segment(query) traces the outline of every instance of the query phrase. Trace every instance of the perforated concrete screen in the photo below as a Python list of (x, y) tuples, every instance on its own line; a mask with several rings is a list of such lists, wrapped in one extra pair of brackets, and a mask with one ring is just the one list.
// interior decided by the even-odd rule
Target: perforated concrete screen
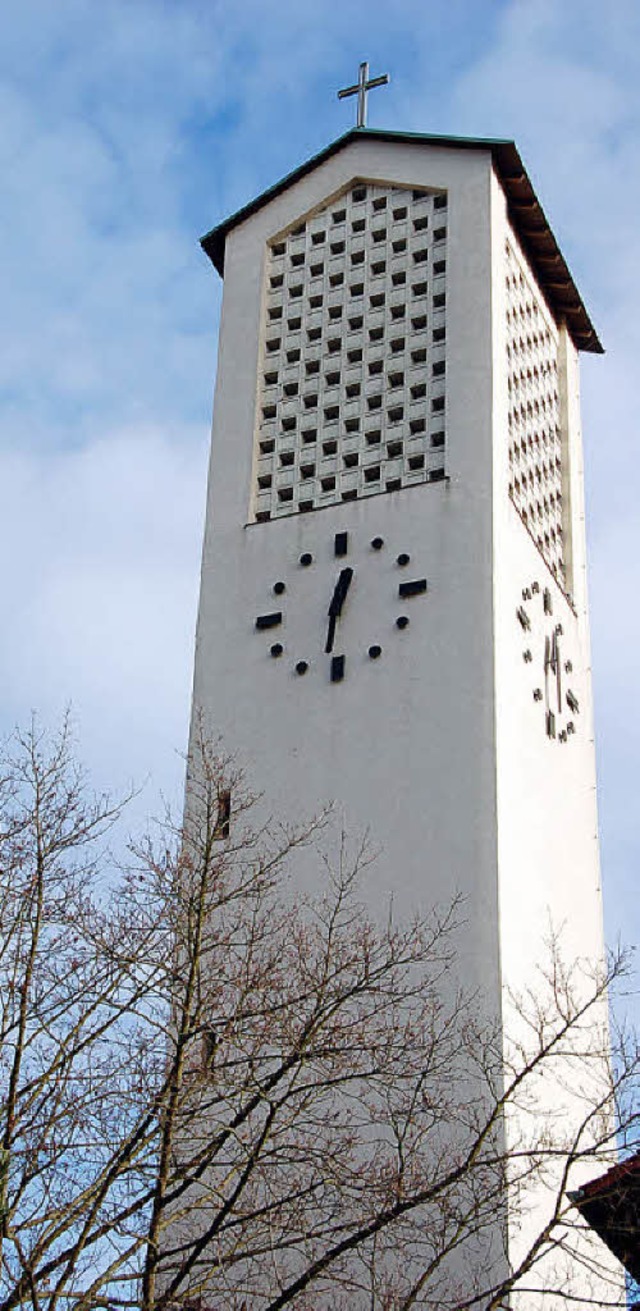
[(446, 268), (447, 194), (355, 182), (340, 196), (295, 228), (273, 238), (267, 251), (262, 348), (258, 392), (255, 471), (252, 517), (261, 521), (445, 477)]
[(558, 388), (558, 332), (514, 238), (506, 244), (505, 269), (507, 300), (507, 353), (508, 359), (510, 496), (548, 565), (562, 585), (564, 578), (562, 499), (562, 442)]

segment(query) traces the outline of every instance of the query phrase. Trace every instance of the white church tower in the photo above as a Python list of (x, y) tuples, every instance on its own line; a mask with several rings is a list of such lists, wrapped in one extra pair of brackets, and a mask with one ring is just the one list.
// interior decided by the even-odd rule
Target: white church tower
[(244, 761), (270, 812), (294, 821), (336, 800), (353, 831), (369, 830), (381, 856), (367, 872), (366, 895), (373, 906), (393, 901), (401, 912), (465, 896), (464, 971), (470, 989), (480, 988), (499, 1012), (506, 989), (525, 987), (553, 929), (561, 932), (565, 952), (598, 963), (603, 955), (595, 789), (577, 352), (602, 348), (513, 143), (357, 129), (348, 132), (202, 239), (203, 248), (225, 280), (195, 664), (194, 711)]

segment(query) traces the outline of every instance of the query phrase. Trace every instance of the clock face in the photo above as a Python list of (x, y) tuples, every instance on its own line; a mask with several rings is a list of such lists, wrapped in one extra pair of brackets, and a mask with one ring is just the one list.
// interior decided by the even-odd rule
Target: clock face
[[(395, 641), (410, 628), (410, 609), (417, 598), (424, 598), (428, 588), (427, 579), (414, 573), (410, 554), (405, 551), (395, 554), (389, 550), (383, 538), (379, 536), (372, 538), (363, 551), (353, 554), (348, 531), (335, 533), (333, 540), (333, 560), (330, 570), (307, 550), (290, 562), (280, 578), (274, 580), (271, 590), (280, 605), (255, 617), (255, 632), (268, 634), (267, 655), (273, 659), (283, 659), (283, 664), (299, 677), (317, 669), (333, 683), (342, 682), (347, 673), (346, 617), (351, 607), (357, 604), (357, 573), (370, 561), (380, 576), (380, 582), (388, 599), (389, 617), (385, 633), (373, 633), (363, 653), (371, 661), (382, 660), (387, 652), (392, 632)], [(285, 637), (288, 590), (293, 572), (298, 575), (321, 569), (327, 580), (322, 603), (322, 640), (314, 650), (294, 651), (287, 648)], [(302, 590), (296, 585), (296, 595)]]
[(549, 588), (540, 589), (539, 583), (535, 582), (522, 589), (522, 603), (516, 608), (516, 618), (528, 644), (523, 651), (523, 660), (531, 670), (534, 680), (533, 699), (540, 704), (546, 737), (564, 745), (576, 732), (576, 720), (580, 710), (578, 699), (571, 685), (574, 665), (562, 624), (554, 614), (553, 597)]

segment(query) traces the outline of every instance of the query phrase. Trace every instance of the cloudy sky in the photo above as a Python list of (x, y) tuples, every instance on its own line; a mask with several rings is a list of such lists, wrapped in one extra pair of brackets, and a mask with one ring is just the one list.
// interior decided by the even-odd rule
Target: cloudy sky
[(153, 809), (159, 792), (178, 798), (186, 733), (220, 286), (197, 243), (199, 235), (352, 125), (353, 102), (337, 102), (336, 89), (354, 80), (360, 59), (369, 58), (372, 73), (391, 72), (392, 85), (370, 97), (370, 125), (405, 130), (515, 138), (608, 352), (605, 358), (584, 357), (583, 381), (600, 796), (608, 935), (640, 939), (637, 805), (640, 729), (638, 568), (640, 471), (634, 397), (640, 366), (638, 218), (640, 211), (640, 4), (633, 0), (364, 0), (6, 0), (0, 12), (0, 414), (0, 521), (4, 630), (0, 650), (0, 723), (5, 732), (35, 709), (50, 724), (71, 702), (83, 752), (98, 786), (148, 781), (141, 806)]

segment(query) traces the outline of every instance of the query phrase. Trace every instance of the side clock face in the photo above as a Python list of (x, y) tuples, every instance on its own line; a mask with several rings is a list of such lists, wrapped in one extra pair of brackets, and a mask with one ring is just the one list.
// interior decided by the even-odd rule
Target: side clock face
[(516, 608), (516, 618), (529, 644), (523, 649), (523, 661), (532, 668), (535, 681), (533, 697), (540, 705), (544, 715), (544, 726), (547, 737), (560, 743), (566, 743), (576, 732), (576, 720), (580, 710), (578, 699), (571, 685), (574, 666), (562, 625), (554, 616), (552, 594), (549, 588), (540, 589), (539, 583), (535, 582), (522, 589), (522, 603)]
[[(320, 649), (296, 652), (286, 650), (284, 639), (271, 642), (269, 656), (275, 659), (285, 658), (285, 662), (298, 677), (304, 675), (313, 667), (326, 668), (332, 683), (342, 682), (346, 674), (347, 659), (344, 649), (346, 615), (352, 606), (357, 603), (357, 563), (337, 565), (333, 563), (328, 574), (322, 614)], [(388, 628), (402, 633), (410, 627), (409, 608), (415, 598), (424, 597), (428, 590), (427, 578), (413, 575), (410, 554), (404, 551), (394, 557), (387, 549), (383, 537), (373, 537), (366, 551), (376, 560), (392, 611)], [(255, 620), (255, 630), (272, 635), (285, 624), (285, 610), (279, 609), (259, 614)], [(334, 534), (333, 558), (343, 560), (349, 556), (349, 533), (345, 531)], [(311, 552), (302, 552), (295, 565), (296, 573), (322, 567)], [(377, 661), (385, 654), (380, 633), (373, 642), (363, 649), (369, 660)], [(276, 597), (286, 597), (288, 588), (293, 592), (289, 582), (282, 578), (273, 582), (272, 591)], [(293, 595), (287, 605), (293, 604)], [(296, 597), (300, 590), (296, 585)]]

